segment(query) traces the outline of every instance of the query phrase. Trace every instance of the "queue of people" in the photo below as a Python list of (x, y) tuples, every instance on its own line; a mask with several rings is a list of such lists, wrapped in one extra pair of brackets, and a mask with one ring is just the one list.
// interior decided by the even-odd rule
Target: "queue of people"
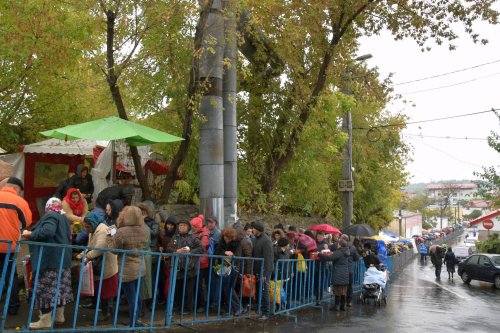
[[(30, 246), (30, 254), (34, 269), (40, 270), (35, 301), (36, 308), (40, 310), (39, 319), (30, 324), (31, 329), (50, 328), (54, 309), (56, 323), (63, 323), (65, 305), (74, 300), (71, 271), (72, 252), (70, 248), (49, 245), (71, 245), (74, 240), (71, 235), (71, 223), (82, 223), (88, 238), (80, 244), (89, 249), (75, 254), (73, 259), (92, 264), (95, 293), (83, 307), (100, 311), (98, 322), (109, 321), (113, 302), (117, 298), (120, 280), (124, 301), (128, 304), (130, 326), (141, 326), (146, 308), (151, 307), (155, 288), (158, 303), (164, 303), (167, 296), (173, 292), (175, 309), (185, 315), (195, 311), (202, 313), (223, 309), (236, 317), (251, 310), (251, 298), (261, 296), (261, 320), (268, 320), (271, 310), (272, 295), (269, 291), (276, 280), (281, 282), (281, 301), (286, 304), (299, 297), (287, 285), (291, 278), (305, 279), (307, 266), (297, 264), (277, 265), (277, 260), (295, 259), (299, 262), (311, 258), (318, 259), (316, 267), (329, 267), (332, 276), (323, 275), (316, 285), (315, 295), (318, 304), (330, 287), (336, 299), (330, 310), (343, 311), (352, 306), (352, 288), (354, 263), (363, 257), (367, 266), (378, 266), (380, 262), (368, 243), (362, 246), (356, 238), (352, 243), (347, 235), (326, 237), (323, 231), (311, 233), (290, 226), (286, 232), (281, 224), (273, 230), (267, 230), (263, 222), (259, 221), (244, 225), (237, 223), (220, 231), (216, 217), (199, 215), (193, 218), (178, 217), (157, 211), (153, 202), (144, 202), (135, 206), (131, 205), (132, 190), (126, 186), (115, 186), (104, 190), (97, 197), (96, 207), (89, 212), (86, 197), (76, 188), (68, 188), (62, 200), (53, 196), (47, 202), (44, 214), (31, 230), (19, 231), (31, 226), (31, 211), (19, 194), (23, 187), (21, 181), (12, 177), (0, 192), (0, 202), (10, 202), (18, 208), (12, 211), (0, 205), (0, 216), (8, 218), (9, 228), (0, 229), (0, 239), (13, 240), (13, 246), (20, 237), (32, 241), (47, 243), (47, 246)], [(242, 275), (254, 275), (256, 295), (241, 295)], [(169, 286), (170, 265), (167, 259), (169, 254), (179, 254), (175, 288)], [(8, 313), (15, 314), (19, 306), (18, 291), (13, 288)], [(5, 244), (0, 244), (0, 258), (5, 258)], [(223, 260), (218, 257), (208, 258), (212, 255), (228, 257)], [(153, 273), (159, 265), (160, 275)], [(120, 250), (133, 251), (125, 253)]]

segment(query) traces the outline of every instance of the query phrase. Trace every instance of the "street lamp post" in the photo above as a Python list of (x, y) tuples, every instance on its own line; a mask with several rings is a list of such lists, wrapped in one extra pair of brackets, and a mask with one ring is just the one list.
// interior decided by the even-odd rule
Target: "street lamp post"
[[(342, 168), (342, 179), (339, 183), (339, 189), (343, 194), (342, 206), (343, 210), (343, 229), (351, 225), (353, 214), (353, 198), (354, 184), (353, 177), (352, 154), (352, 126), (351, 109), (343, 115), (343, 122), (342, 129), (348, 135), (348, 139), (344, 146), (344, 152)], [(343, 83), (342, 92), (347, 95), (352, 95), (350, 88), (350, 84), (352, 80), (352, 69), (347, 66), (345, 73), (344, 81)], [(371, 58), (372, 54), (367, 54), (353, 59), (357, 62), (361, 62)]]

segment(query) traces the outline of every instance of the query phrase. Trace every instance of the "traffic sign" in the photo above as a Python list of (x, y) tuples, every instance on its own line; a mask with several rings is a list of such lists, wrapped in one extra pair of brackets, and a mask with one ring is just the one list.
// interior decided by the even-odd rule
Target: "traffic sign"
[(483, 223), (482, 222), (484, 228), (488, 230), (492, 229), (494, 225), (494, 222), (492, 220), (488, 219), (489, 220), (484, 220)]

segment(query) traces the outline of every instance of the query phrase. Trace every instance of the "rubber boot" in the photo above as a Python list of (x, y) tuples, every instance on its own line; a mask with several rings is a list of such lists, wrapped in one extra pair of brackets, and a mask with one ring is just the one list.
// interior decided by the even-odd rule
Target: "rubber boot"
[(340, 296), (335, 295), (335, 299), (334, 302), (335, 302), (333, 306), (330, 306), (330, 310), (335, 311), (339, 311), (340, 297)]
[(57, 307), (56, 310), (55, 323), (60, 324), (64, 323), (65, 322), (64, 311), (65, 307), (63, 306), (59, 306), (61, 307)]
[(44, 314), (40, 313), (40, 318), (38, 322), (30, 323), (30, 329), (44, 329), (51, 328), (51, 321), (52, 311)]
[(342, 311), (346, 311), (346, 297), (347, 296), (343, 295), (341, 296), (340, 297), (340, 310)]

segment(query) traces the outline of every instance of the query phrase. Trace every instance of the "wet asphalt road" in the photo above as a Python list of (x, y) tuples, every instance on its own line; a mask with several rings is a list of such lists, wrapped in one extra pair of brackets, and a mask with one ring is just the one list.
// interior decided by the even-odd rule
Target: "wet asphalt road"
[(312, 309), (294, 312), (298, 315), (298, 326), (290, 318), (280, 317), (264, 323), (248, 320), (242, 323), (229, 323), (216, 327), (200, 327), (202, 332), (275, 332), (280, 333), (303, 332), (319, 333), (326, 332), (462, 332), (500, 332), (500, 290), (495, 289), (492, 284), (472, 281), (470, 285), (464, 284), (456, 274), (454, 281), (449, 281), (445, 266), (441, 275), (441, 280), (437, 281), (434, 274), (434, 268), (428, 259), (425, 263), (421, 263), (419, 259), (415, 259), (397, 276), (392, 276), (388, 290), (388, 304), (379, 308), (371, 304), (367, 305), (357, 304), (350, 310), (340, 313), (329, 311), (325, 304), (323, 313), (318, 309)]

